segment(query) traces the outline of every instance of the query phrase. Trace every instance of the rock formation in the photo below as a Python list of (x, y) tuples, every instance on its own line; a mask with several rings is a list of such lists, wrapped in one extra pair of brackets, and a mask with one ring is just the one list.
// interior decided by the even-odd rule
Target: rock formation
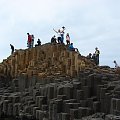
[(83, 119), (86, 120), (90, 120), (99, 118), (109, 120), (116, 120), (120, 119), (120, 77), (119, 73), (107, 66), (96, 66), (93, 61), (90, 60), (83, 56), (81, 56), (79, 52), (69, 51), (65, 45), (61, 44), (51, 44), (50, 43), (24, 50), (16, 50), (16, 52), (3, 61), (0, 65), (0, 83), (1, 81), (0, 88), (0, 116), (5, 115), (12, 116), (25, 117), (30, 119), (47, 120), (79, 120)]

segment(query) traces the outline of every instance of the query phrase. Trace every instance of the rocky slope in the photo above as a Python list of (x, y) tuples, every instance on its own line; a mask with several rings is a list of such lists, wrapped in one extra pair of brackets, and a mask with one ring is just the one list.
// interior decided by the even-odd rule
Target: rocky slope
[(0, 64), (0, 80), (1, 84), (0, 93), (0, 117), (4, 114), (9, 116), (13, 116), (26, 117), (30, 119), (32, 118), (42, 120), (78, 120), (83, 119), (88, 120), (97, 119), (116, 120), (120, 119), (120, 77), (119, 73), (107, 66), (95, 66), (94, 62), (81, 55), (77, 52), (72, 52), (67, 50), (67, 46), (59, 44), (47, 44), (33, 48), (24, 50), (17, 50), (14, 54), (10, 56)]

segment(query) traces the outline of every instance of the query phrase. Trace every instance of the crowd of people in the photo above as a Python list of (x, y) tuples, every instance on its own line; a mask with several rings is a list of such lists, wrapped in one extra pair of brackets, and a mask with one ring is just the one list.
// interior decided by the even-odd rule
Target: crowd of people
[[(65, 32), (65, 28), (63, 25), (63, 27), (57, 30), (53, 29), (55, 32), (56, 34), (57, 32), (57, 37), (54, 35), (51, 39), (51, 43), (56, 44), (56, 43), (60, 44), (64, 44), (64, 38)], [(99, 65), (99, 58), (100, 52), (98, 48), (96, 46), (95, 51), (92, 55), (92, 53), (88, 53), (90, 54), (86, 57), (89, 59), (90, 59), (95, 62), (96, 65)], [(69, 33), (66, 33), (66, 37), (65, 35), (66, 41), (66, 45), (68, 46), (68, 50), (70, 51), (74, 51), (78, 52), (78, 49), (73, 46), (73, 43), (70, 42), (70, 37)], [(27, 38), (28, 36), (27, 41), (27, 47), (29, 48), (33, 48), (34, 46), (34, 40), (35, 38), (33, 34), (31, 34), (27, 33)], [(38, 37), (37, 44), (35, 44), (35, 48), (37, 46), (39, 46), (41, 45), (41, 41)], [(11, 50), (11, 54), (13, 54), (15, 49), (14, 50), (14, 46), (11, 44), (10, 43)], [(115, 68), (118, 68), (119, 67), (116, 61), (114, 59), (113, 63), (115, 64)]]
[[(57, 30), (53, 29), (57, 34), (57, 38), (55, 35), (51, 38), (51, 43), (57, 43), (61, 44), (59, 43), (63, 44), (64, 42), (64, 41), (65, 27), (63, 26), (62, 28)], [(68, 45), (68, 49), (71, 51), (77, 51), (78, 53), (78, 49), (73, 47), (73, 43), (70, 43), (70, 36), (68, 32), (66, 35), (66, 44)]]

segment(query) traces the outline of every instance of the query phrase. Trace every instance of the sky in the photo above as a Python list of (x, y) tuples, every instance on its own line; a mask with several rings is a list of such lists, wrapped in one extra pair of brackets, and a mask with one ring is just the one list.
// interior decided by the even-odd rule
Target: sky
[(63, 26), (66, 26), (65, 34), (68, 33), (70, 34), (71, 42), (73, 42), (74, 46), (78, 48), (81, 55), (87, 56), (90, 53), (94, 53), (96, 46), (100, 51), (100, 65), (106, 65), (112, 67), (114, 67), (113, 61), (116, 60), (119, 66), (120, 64), (120, 27), (120, 0), (0, 0), (0, 62), (10, 56), (11, 53), (10, 44), (14, 45), (15, 49), (27, 49), (27, 33), (33, 34), (35, 37), (35, 44), (37, 40), (40, 37), (42, 44), (50, 42), (51, 37), (57, 34), (53, 30), (53, 28), (57, 30)]

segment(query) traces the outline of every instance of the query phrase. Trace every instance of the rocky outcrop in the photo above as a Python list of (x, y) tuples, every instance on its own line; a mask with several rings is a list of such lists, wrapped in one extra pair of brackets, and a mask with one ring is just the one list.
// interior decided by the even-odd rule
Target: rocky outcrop
[(8, 86), (3, 86), (0, 90), (0, 117), (3, 113), (9, 116), (14, 116), (25, 117), (30, 119), (47, 120), (81, 120), (81, 119), (85, 120), (102, 119), (109, 120), (113, 119), (114, 120), (118, 120), (120, 117), (120, 75), (115, 73), (115, 70), (107, 66), (96, 66), (93, 62), (76, 52), (68, 51), (66, 46), (58, 44), (53, 45), (49, 44), (45, 44), (45, 45), (38, 47), (30, 49), (24, 50), (19, 50), (17, 51), (0, 65), (0, 69), (1, 73), (12, 78)]
[(77, 52), (75, 52), (67, 50), (67, 46), (59, 44), (49, 44), (49, 43), (44, 45), (32, 48), (33, 49), (20, 50), (16, 50), (16, 52), (12, 55), (3, 61), (0, 65), (0, 73), (4, 73), (3, 74), (8, 76), (8, 75), (14, 78), (18, 76), (22, 73), (26, 73), (29, 76), (37, 75), (41, 77), (42, 77), (53, 74), (65, 74), (73, 76), (76, 76), (80, 70), (85, 68), (88, 67), (93, 67), (94, 65), (94, 63), (82, 56)]

